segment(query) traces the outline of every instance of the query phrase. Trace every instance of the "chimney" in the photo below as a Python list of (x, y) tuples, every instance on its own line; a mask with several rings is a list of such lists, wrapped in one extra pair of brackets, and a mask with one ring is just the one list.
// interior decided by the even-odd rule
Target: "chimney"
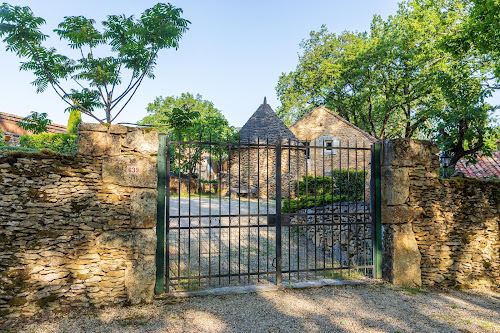
[(496, 142), (497, 146), (497, 150), (499, 150), (500, 152), (500, 139)]

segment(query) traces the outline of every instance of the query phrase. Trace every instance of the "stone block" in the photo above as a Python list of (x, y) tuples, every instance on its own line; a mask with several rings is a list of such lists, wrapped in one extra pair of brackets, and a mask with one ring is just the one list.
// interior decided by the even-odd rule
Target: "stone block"
[(109, 133), (112, 134), (126, 134), (128, 130), (126, 126), (120, 125), (111, 125), (109, 128)]
[(404, 166), (427, 165), (439, 163), (437, 154), (439, 151), (438, 147), (430, 141), (405, 139), (395, 139), (393, 140), (387, 140), (383, 142), (382, 157), (382, 165)]
[(120, 137), (118, 136), (102, 132), (80, 132), (78, 138), (78, 153), (83, 155), (98, 156), (115, 156), (120, 155)]
[(108, 157), (103, 160), (102, 175), (104, 183), (110, 183), (125, 186), (134, 187), (157, 188), (157, 171), (156, 158), (151, 158), (135, 156), (117, 156), (115, 157)]
[(405, 224), (388, 226), (384, 226), (384, 244), (383, 259), (384, 267), (383, 272), (384, 278), (397, 285), (414, 286), (422, 286), (421, 269), (421, 256), (415, 236), (410, 222)]
[(400, 205), (406, 203), (409, 195), (409, 176), (407, 168), (394, 168), (385, 166), (381, 168), (382, 178), (382, 205)]
[(79, 124), (79, 132), (86, 132), (84, 131), (93, 132), (107, 132), (108, 130), (108, 126), (98, 123), (85, 123), (83, 122)]
[(125, 271), (125, 286), (129, 302), (132, 304), (138, 304), (144, 302), (151, 302), (153, 298), (154, 292), (156, 268), (155, 263), (155, 258), (154, 254), (149, 256), (143, 256), (134, 261), (127, 262), (127, 267)]
[(134, 228), (152, 228), (156, 225), (157, 209), (157, 191), (150, 189), (136, 189), (132, 192), (131, 199), (131, 226)]
[(131, 252), (143, 255), (154, 255), (156, 250), (156, 232), (152, 229), (137, 229), (139, 230), (127, 231), (107, 231), (102, 233), (96, 240), (96, 244), (99, 248), (106, 249), (115, 249), (123, 251), (129, 250)]
[(154, 130), (138, 129), (127, 133), (122, 146), (126, 148), (131, 149), (138, 152), (142, 154), (146, 154), (157, 155), (159, 143), (158, 138), (158, 132)]
[(382, 224), (400, 224), (409, 223), (415, 220), (421, 216), (424, 212), (423, 208), (419, 207), (412, 207), (405, 205), (392, 206), (382, 205)]

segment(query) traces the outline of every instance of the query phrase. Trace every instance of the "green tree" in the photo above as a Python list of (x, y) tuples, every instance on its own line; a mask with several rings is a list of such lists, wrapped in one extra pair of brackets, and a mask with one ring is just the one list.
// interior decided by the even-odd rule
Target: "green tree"
[(491, 96), (491, 92), (483, 88), (480, 80), (471, 76), (471, 69), (465, 64), (454, 65), (450, 72), (442, 72), (438, 74), (438, 83), (446, 102), (445, 107), (432, 115), (432, 124), (429, 128), (431, 136), (436, 140), (441, 149), (450, 153), (451, 157), (450, 165), (454, 166), (462, 157), (466, 157), (473, 162), (477, 153), (481, 151), (488, 154), (490, 150), (485, 145), (485, 138), (492, 130), (490, 123), (493, 108), (486, 102), (486, 98)]
[[(33, 72), (37, 78), (31, 84), (37, 87), (37, 92), (43, 92), (50, 86), (68, 105), (67, 111), (76, 109), (102, 123), (111, 124), (122, 111), (134, 95), (145, 77), (154, 78), (154, 70), (160, 49), (178, 48), (179, 41), (188, 28), (189, 21), (181, 17), (182, 10), (171, 5), (159, 3), (147, 10), (137, 19), (123, 15), (110, 15), (102, 24), (104, 28), (102, 32), (95, 27), (95, 21), (83, 16), (67, 16), (54, 31), (61, 39), (67, 41), (70, 48), (79, 51), (81, 58), (73, 59), (58, 53), (55, 48), (42, 46), (48, 36), (41, 32), (40, 27), (45, 23), (45, 19), (35, 16), (29, 7), (14, 6), (4, 3), (0, 8), (0, 36), (7, 45), (6, 50), (11, 51), (24, 60), (19, 69)], [(99, 45), (109, 45), (114, 56), (99, 57), (95, 52)], [(99, 109), (104, 110), (105, 116), (104, 120), (97, 114)], [(116, 90), (122, 83), (125, 88), (120, 93)], [(131, 73), (126, 77), (121, 71), (127, 70)], [(74, 89), (62, 86), (72, 83)]]
[(52, 123), (47, 114), (45, 113), (39, 113), (32, 111), (27, 117), (23, 118), (24, 119), (16, 124), (25, 130), (31, 132), (34, 134), (38, 134), (42, 133), (47, 132), (47, 126)]
[(467, 57), (490, 65), (494, 74), (487, 86), (490, 88), (500, 89), (498, 82), (500, 78), (500, 21), (499, 17), (500, 9), (500, 0), (469, 0), (465, 1), (470, 9), (469, 14), (463, 22), (443, 40), (443, 45), (447, 50), (452, 52), (456, 56), (461, 58)]
[(226, 141), (231, 139), (235, 134), (235, 128), (231, 126), (220, 110), (217, 109), (211, 101), (205, 100), (200, 94), (194, 95), (190, 93), (183, 93), (179, 96), (158, 97), (147, 106), (148, 115), (139, 122), (141, 124), (150, 124), (156, 126), (160, 132), (166, 133), (170, 132), (175, 135), (175, 139), (185, 140), (190, 138), (197, 139), (199, 138)]
[[(369, 33), (344, 32), (338, 35), (329, 32), (324, 26), (318, 31), (311, 32), (309, 38), (301, 43), (302, 52), (299, 57), (299, 63), (294, 71), (281, 75), (276, 90), (282, 104), (277, 113), (288, 125), (316, 106), (324, 105), (377, 138), (382, 139), (399, 137), (434, 139), (458, 158), (468, 154), (473, 157), (480, 150), (487, 149), (482, 142), (490, 129), (491, 107), (484, 102), (484, 98), (490, 94), (487, 83), (490, 79), (491, 64), (476, 57), (454, 55), (445, 45), (448, 38), (462, 28), (469, 15), (467, 2), (456, 0), (413, 0), (400, 3), (398, 13), (383, 21), (379, 16), (374, 16)], [(465, 93), (466, 97), (457, 102), (457, 93)], [(458, 81), (458, 77), (464, 81), (462, 87)]]
[[(216, 108), (212, 102), (205, 100), (198, 93), (195, 97), (192, 93), (183, 93), (179, 96), (159, 97), (153, 102), (148, 105), (147, 110), (149, 114), (138, 123), (143, 124), (149, 124), (155, 126), (160, 132), (169, 133), (172, 140), (177, 141), (186, 141), (190, 140), (202, 142), (210, 141), (215, 142), (227, 142), (233, 140), (236, 135), (236, 131), (234, 127), (229, 125), (228, 121), (221, 112)], [(196, 173), (196, 166), (201, 160), (204, 153), (211, 153), (213, 161), (220, 161), (223, 157), (227, 155), (226, 146), (214, 152), (214, 145), (200, 144), (189, 145), (187, 144), (173, 144), (171, 149), (172, 165), (172, 170), (184, 173)]]
[(73, 134), (74, 134), (78, 133), (78, 128), (80, 123), (82, 122), (81, 113), (78, 109), (75, 109), (71, 110), (70, 115), (68, 121), (67, 129), (68, 133)]
[(484, 144), (486, 148), (486, 150), (491, 151), (498, 150), (498, 146), (497, 143), (500, 139), (500, 125), (495, 125), (497, 126), (493, 126), (490, 132), (486, 134), (484, 141)]
[[(359, 33), (345, 32), (339, 35), (329, 33), (324, 25), (319, 32), (312, 31), (309, 39), (302, 42), (303, 53), (299, 57), (299, 63), (295, 71), (281, 76), (276, 91), (283, 104), (276, 113), (288, 123), (295, 121), (315, 106), (324, 105), (379, 139), (395, 137), (417, 137), (421, 133), (420, 128), (427, 120), (433, 109), (442, 108), (441, 93), (436, 84), (435, 72), (449, 66), (446, 52), (437, 47), (439, 38), (457, 24), (464, 15), (465, 8), (460, 1), (441, 0), (432, 2), (428, 1), (411, 1), (402, 3), (397, 14), (384, 21), (379, 16), (374, 16), (369, 33)], [(449, 10), (445, 20), (440, 13), (443, 5)]]

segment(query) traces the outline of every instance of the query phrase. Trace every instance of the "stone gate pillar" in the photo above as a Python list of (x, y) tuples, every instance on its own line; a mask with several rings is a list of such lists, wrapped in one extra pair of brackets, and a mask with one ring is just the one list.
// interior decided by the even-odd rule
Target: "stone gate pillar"
[(382, 213), (383, 235), (383, 277), (396, 285), (418, 286), (422, 284), (420, 267), (421, 257), (411, 222), (421, 217), (423, 213), (423, 208), (419, 207), (418, 202), (412, 199), (412, 186), (418, 186), (419, 174), (431, 175), (436, 179), (439, 166), (436, 146), (430, 142), (402, 139), (383, 141), (381, 170), (382, 182)]
[(121, 283), (125, 289), (128, 301), (133, 304), (152, 300), (155, 281), (155, 266), (156, 234), (154, 229), (156, 225), (157, 203), (157, 168), (158, 134), (155, 130), (127, 127), (120, 125), (105, 126), (98, 124), (81, 123), (79, 129), (78, 155), (93, 157), (100, 167), (99, 184), (102, 180), (100, 194), (104, 200), (120, 201), (114, 208), (126, 215), (118, 220), (112, 211), (104, 212), (108, 217), (109, 226), (103, 225), (103, 231), (97, 238), (95, 242), (96, 246), (106, 252), (123, 254), (125, 272)]

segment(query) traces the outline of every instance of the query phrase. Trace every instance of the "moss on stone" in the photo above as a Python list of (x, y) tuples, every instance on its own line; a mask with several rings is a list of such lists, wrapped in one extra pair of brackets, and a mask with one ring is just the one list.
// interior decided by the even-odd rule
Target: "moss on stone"
[(71, 204), (72, 212), (77, 213), (79, 213), (84, 210), (88, 206), (85, 204), (79, 204), (78, 202), (72, 201)]
[(59, 298), (55, 295), (52, 295), (45, 297), (38, 300), (36, 303), (40, 308), (44, 308), (48, 306), (48, 304), (53, 302), (57, 300)]
[(31, 202), (49, 202), (47, 193), (44, 191), (39, 189), (33, 188), (29, 188), (27, 194), (27, 195)]
[(17, 298), (11, 298), (8, 303), (10, 306), (17, 307), (24, 305), (27, 301), (26, 298), (19, 297)]
[(37, 232), (37, 237), (40, 238), (55, 238), (59, 236), (59, 232), (53, 231), (41, 231)]

